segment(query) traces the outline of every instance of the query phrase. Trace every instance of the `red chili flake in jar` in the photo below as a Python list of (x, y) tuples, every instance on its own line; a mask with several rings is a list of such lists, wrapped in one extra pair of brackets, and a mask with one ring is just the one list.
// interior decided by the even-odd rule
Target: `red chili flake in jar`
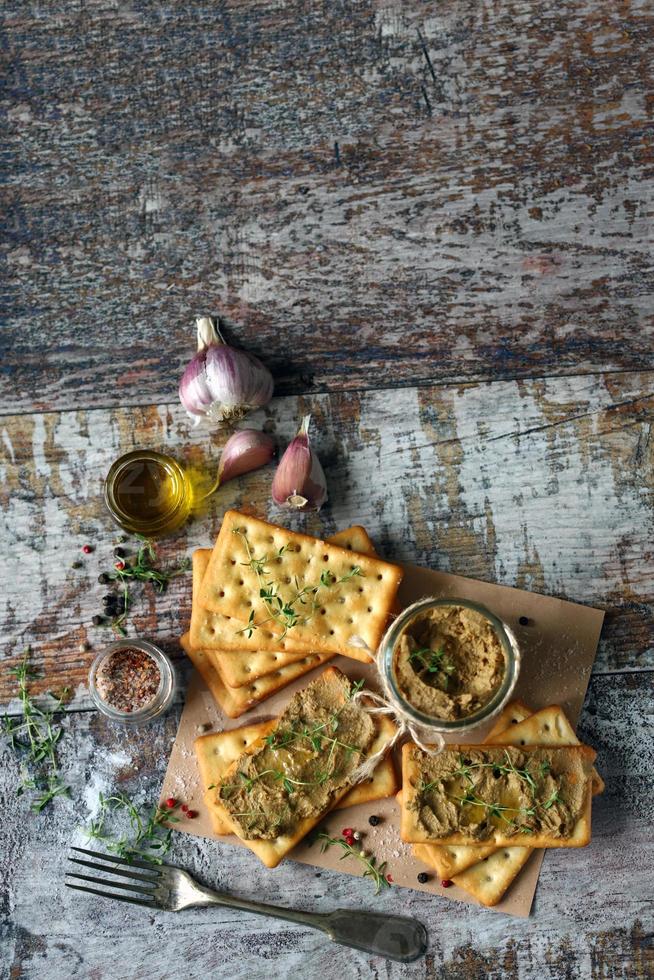
[(95, 679), (97, 692), (100, 698), (117, 711), (130, 713), (141, 709), (151, 702), (158, 692), (161, 676), (159, 667), (155, 661), (148, 653), (136, 648), (125, 647), (115, 651), (104, 659), (98, 668)]

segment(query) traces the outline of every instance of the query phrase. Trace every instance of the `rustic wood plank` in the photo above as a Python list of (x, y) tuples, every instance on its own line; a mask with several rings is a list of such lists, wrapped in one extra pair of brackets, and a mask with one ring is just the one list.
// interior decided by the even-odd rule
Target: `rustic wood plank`
[(6, 153), (11, 175), (3, 191), (8, 270), (0, 348), (0, 394), (4, 413), (169, 402), (192, 345), (192, 314), (222, 310), (233, 325), (231, 336), (266, 358), (276, 376), (279, 394), (652, 367), (653, 336), (650, 246), (651, 151), (645, 137), (652, 118), (651, 62), (653, 39), (647, 4), (593, 0), (407, 2), (269, 3), (115, 5), (104, 0), (36, 5), (10, 0), (6, 3), (8, 72)]
[[(364, 523), (384, 555), (598, 605), (609, 610), (595, 670), (640, 670), (654, 666), (654, 577), (652, 573), (652, 485), (654, 481), (654, 453), (651, 441), (654, 372), (426, 388), (275, 399), (269, 408), (251, 418), (255, 426), (265, 422), (284, 446), (304, 412), (314, 412), (315, 445), (328, 473), (330, 501), (318, 516), (289, 515), (272, 507), (269, 497), (272, 470), (261, 470), (224, 486), (208, 512), (160, 548), (164, 562), (212, 541), (226, 507), (243, 506), (314, 533), (330, 533), (351, 523)], [(106, 632), (90, 626), (106, 588), (97, 583), (97, 573), (107, 566), (115, 534), (101, 498), (102, 480), (115, 456), (136, 446), (160, 447), (187, 459), (208, 458), (215, 468), (223, 436), (209, 436), (206, 430), (192, 430), (178, 405), (147, 408), (84, 411), (4, 418), (0, 424), (0, 538), (9, 573), (0, 601), (6, 653), (13, 664), (28, 641), (34, 643), (36, 660), (46, 665), (47, 685), (79, 687), (77, 705), (88, 704), (83, 686), (92, 653), (107, 640)], [(133, 629), (173, 650), (176, 637), (186, 628), (190, 609), (190, 581), (177, 580), (162, 599), (147, 593), (134, 609)], [(83, 557), (79, 549), (88, 539), (98, 547), (94, 555)], [(5, 702), (13, 687), (5, 672), (0, 691)], [(75, 559), (83, 559), (83, 569), (70, 568)], [(89, 641), (90, 651), (79, 652), (78, 644)]]
[(8, 887), (0, 897), (4, 913), (12, 910), (0, 946), (0, 973), (25, 980), (65, 977), (166, 977), (196, 975), (263, 980), (270, 975), (417, 978), (447, 977), (457, 980), (558, 980), (562, 977), (647, 978), (654, 972), (651, 920), (651, 881), (654, 846), (651, 833), (651, 758), (643, 751), (651, 724), (651, 673), (593, 677), (579, 733), (599, 750), (598, 766), (607, 783), (606, 793), (594, 802), (593, 843), (580, 851), (551, 851), (545, 858), (532, 919), (527, 923), (409, 890), (390, 891), (374, 899), (369, 882), (286, 862), (271, 873), (245, 850), (179, 835), (169, 858), (192, 870), (207, 882), (244, 896), (263, 895), (271, 902), (327, 911), (335, 907), (379, 908), (417, 917), (429, 927), (431, 946), (427, 958), (408, 969), (332, 945), (307, 930), (217, 909), (152, 915), (67, 891), (62, 885), (64, 859), (69, 843), (85, 844), (79, 829), (96, 810), (98, 792), (121, 788), (142, 804), (156, 798), (176, 724), (175, 714), (149, 728), (145, 739), (108, 725), (94, 712), (69, 715), (61, 747), (65, 773), (74, 790), (70, 801), (59, 800), (41, 819), (26, 813), (27, 804), (13, 795), (17, 766), (5, 748), (0, 751), (0, 797), (4, 802), (0, 834), (8, 838), (2, 861)]

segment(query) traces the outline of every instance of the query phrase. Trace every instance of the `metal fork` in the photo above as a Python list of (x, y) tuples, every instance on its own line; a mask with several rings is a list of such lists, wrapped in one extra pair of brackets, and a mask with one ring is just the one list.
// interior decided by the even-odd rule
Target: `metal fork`
[(197, 883), (185, 869), (168, 865), (158, 865), (138, 860), (129, 861), (96, 851), (73, 847), (73, 851), (93, 860), (70, 857), (71, 863), (103, 873), (105, 878), (66, 871), (67, 878), (117, 889), (117, 893), (64, 881), (69, 888), (149, 908), (175, 912), (187, 908), (217, 905), (275, 917), (320, 930), (334, 942), (405, 963), (412, 962), (425, 953), (428, 943), (426, 929), (422, 923), (406, 917), (349, 909), (339, 909), (328, 914), (305, 912), (238, 898), (216, 892)]

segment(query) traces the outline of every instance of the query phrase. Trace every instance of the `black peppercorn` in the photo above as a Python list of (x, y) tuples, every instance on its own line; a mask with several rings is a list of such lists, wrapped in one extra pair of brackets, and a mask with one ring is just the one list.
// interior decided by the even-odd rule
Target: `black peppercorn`
[(101, 584), (105, 584), (110, 583), (111, 579), (107, 572), (103, 572), (105, 573), (101, 573), (98, 577), (98, 582)]
[(519, 619), (519, 624), (523, 626), (527, 626), (529, 624), (529, 620), (528, 617), (524, 616), (520, 616)]
[(381, 821), (380, 817), (376, 815), (371, 815), (368, 822), (372, 826), (377, 826)]
[(118, 558), (124, 558), (125, 556), (125, 551), (124, 549), (120, 547), (116, 547), (113, 552), (115, 557)]
[(102, 625), (105, 621), (105, 617), (98, 615), (94, 615), (92, 619), (92, 622), (94, 626), (98, 626)]
[(83, 567), (83, 563), (81, 561), (77, 560), (73, 561), (71, 567), (74, 569), (79, 569)]
[(102, 599), (104, 605), (115, 605), (117, 597), (113, 593), (109, 593), (104, 595)]
[(430, 876), (425, 872), (421, 872), (417, 875), (417, 879), (419, 883), (424, 884), (428, 882)]

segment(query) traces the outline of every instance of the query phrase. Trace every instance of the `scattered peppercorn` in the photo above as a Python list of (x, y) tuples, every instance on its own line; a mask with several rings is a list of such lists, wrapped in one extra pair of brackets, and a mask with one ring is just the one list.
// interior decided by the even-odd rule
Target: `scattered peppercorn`
[(94, 615), (92, 618), (92, 623), (94, 626), (98, 626), (102, 625), (105, 621), (105, 617), (98, 615)]
[(186, 816), (190, 819), (195, 819), (198, 815), (198, 811), (189, 809), (186, 812)]
[(123, 559), (125, 556), (125, 551), (121, 547), (118, 547), (114, 548), (114, 556), (119, 559)]
[(394, 880), (391, 874), (387, 874), (386, 877), (387, 882), (390, 884), (392, 884)]
[(98, 582), (101, 584), (106, 584), (110, 582), (111, 580), (110, 576), (106, 573), (102, 572), (98, 577)]
[(524, 616), (520, 616), (519, 619), (519, 624), (523, 626), (527, 626), (529, 624), (529, 620), (528, 617)]
[(421, 872), (417, 875), (417, 879), (419, 883), (424, 884), (428, 882), (430, 876), (425, 872)]
[(445, 879), (440, 882), (442, 888), (448, 888), (452, 886), (453, 885), (453, 881), (448, 879)]
[(167, 798), (165, 802), (165, 806), (169, 809), (174, 809), (177, 805), (177, 801), (175, 798), (171, 797)]
[(375, 815), (371, 815), (368, 821), (371, 826), (378, 826), (381, 821), (379, 816)]
[(113, 593), (109, 593), (103, 596), (102, 601), (104, 605), (114, 605), (117, 597)]
[(77, 560), (73, 561), (71, 567), (74, 569), (79, 569), (83, 567), (83, 563), (81, 561)]
[(181, 805), (181, 809), (183, 813), (187, 813), (189, 808), (188, 809), (188, 805), (184, 803), (184, 804)]
[(84, 554), (88, 554), (92, 553), (94, 549), (92, 545), (88, 544), (84, 544), (81, 549)]
[(353, 836), (354, 830), (353, 832), (353, 828), (347, 827), (342, 830), (342, 835), (345, 837), (349, 836)]

